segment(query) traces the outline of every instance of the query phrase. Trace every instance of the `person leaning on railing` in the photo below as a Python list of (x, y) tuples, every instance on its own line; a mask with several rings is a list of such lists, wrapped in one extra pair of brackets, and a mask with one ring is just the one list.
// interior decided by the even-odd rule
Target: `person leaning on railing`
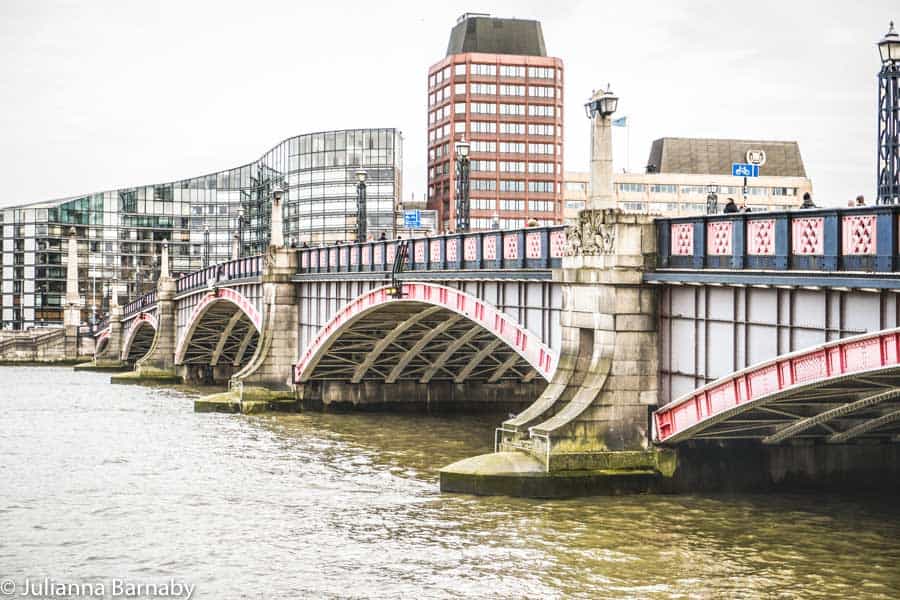
[(811, 196), (809, 192), (805, 192), (803, 196), (802, 203), (800, 207), (802, 209), (808, 209), (817, 208), (813, 202)]

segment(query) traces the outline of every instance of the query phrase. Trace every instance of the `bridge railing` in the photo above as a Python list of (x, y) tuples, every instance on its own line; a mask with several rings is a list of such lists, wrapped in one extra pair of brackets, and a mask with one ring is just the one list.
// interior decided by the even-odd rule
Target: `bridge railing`
[[(440, 270), (494, 270), (517, 269), (546, 269), (560, 266), (566, 243), (564, 226), (526, 228), (518, 230), (497, 230), (414, 238), (410, 238), (407, 271)], [(298, 273), (371, 272), (390, 272), (399, 240), (389, 240), (298, 249)]]
[(773, 212), (759, 212), (657, 219), (660, 268), (846, 271), (895, 272), (900, 264), (898, 237), (900, 206), (873, 206), (854, 208), (811, 209)]
[(200, 270), (181, 276), (176, 282), (176, 293), (187, 292), (208, 286), (210, 280), (216, 280), (220, 282), (225, 282), (262, 276), (263, 255), (255, 256), (245, 257), (216, 264)]
[(151, 291), (146, 293), (125, 305), (123, 315), (126, 318), (140, 312), (146, 308), (156, 305), (157, 295), (156, 289)]

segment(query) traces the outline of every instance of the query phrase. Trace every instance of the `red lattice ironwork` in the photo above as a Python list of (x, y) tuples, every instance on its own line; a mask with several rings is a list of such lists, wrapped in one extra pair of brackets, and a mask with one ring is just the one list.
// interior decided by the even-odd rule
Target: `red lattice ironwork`
[(430, 247), (429, 249), (431, 262), (436, 264), (440, 262), (440, 240), (432, 240), (430, 243)]
[(337, 249), (330, 249), (328, 255), (328, 267), (336, 267), (338, 263), (338, 253)]
[(729, 221), (716, 221), (707, 224), (707, 254), (715, 256), (728, 255), (732, 255), (732, 244), (733, 222)]
[(483, 238), (483, 258), (486, 260), (496, 260), (497, 256), (497, 236), (493, 235), (488, 235)]
[(504, 259), (509, 260), (514, 260), (519, 258), (518, 240), (516, 235), (512, 234), (513, 235), (504, 235), (503, 242)]
[(796, 218), (792, 220), (792, 253), (795, 255), (815, 255), (819, 256), (824, 254), (824, 217), (808, 217), (806, 218)]
[(393, 264), (396, 252), (396, 246), (392, 244), (387, 246), (386, 255), (387, 264), (391, 265)]
[(383, 262), (383, 245), (378, 245), (374, 247), (374, 264), (378, 265)]
[(455, 238), (446, 240), (446, 257), (448, 262), (453, 262), (458, 261), (458, 239)]
[(477, 260), (477, 238), (473, 237), (468, 237), (464, 239), (464, 261), (473, 261)]
[(875, 255), (877, 246), (877, 220), (876, 215), (850, 215), (843, 217), (842, 222), (843, 241), (842, 249), (843, 255)]
[(423, 263), (425, 255), (425, 240), (416, 240), (414, 248), (414, 259), (416, 263)]
[(541, 233), (536, 231), (534, 232), (530, 232), (526, 234), (526, 257), (529, 259), (537, 259), (541, 258), (542, 243), (541, 242)]
[(561, 258), (565, 255), (566, 241), (566, 235), (564, 230), (550, 232), (550, 249), (552, 258)]
[(350, 265), (357, 265), (359, 262), (359, 246), (354, 246), (350, 248)]
[(679, 398), (654, 412), (655, 437), (657, 441), (678, 441), (689, 438), (695, 433), (703, 430), (707, 424), (736, 413), (732, 412), (737, 407), (746, 404), (745, 410), (753, 409), (752, 402), (776, 398), (783, 392), (793, 392), (792, 388), (811, 389), (846, 376), (880, 369), (897, 368), (900, 363), (900, 328), (830, 342), (755, 365), (713, 382)]
[(671, 254), (677, 256), (692, 256), (694, 251), (694, 243), (693, 239), (694, 227), (693, 223), (675, 223), (671, 225)]
[(372, 250), (371, 246), (364, 246), (362, 252), (362, 264), (367, 265), (371, 264), (371, 254)]
[(301, 266), (306, 269), (309, 265), (309, 258), (308, 253), (302, 253), (301, 256)]
[(762, 219), (760, 220), (749, 220), (747, 223), (747, 232), (748, 254), (758, 256), (774, 256), (775, 252), (775, 219)]

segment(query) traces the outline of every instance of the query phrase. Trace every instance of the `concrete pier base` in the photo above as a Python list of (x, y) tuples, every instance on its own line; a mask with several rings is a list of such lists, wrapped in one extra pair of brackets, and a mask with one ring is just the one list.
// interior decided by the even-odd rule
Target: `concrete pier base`
[(129, 370), (128, 364), (122, 361), (114, 360), (95, 360), (77, 364), (73, 367), (73, 371), (99, 372), (121, 372)]
[(740, 446), (722, 446), (709, 445), (631, 452), (586, 453), (582, 458), (572, 457), (567, 467), (545, 472), (542, 461), (524, 452), (500, 452), (473, 457), (447, 466), (440, 471), (440, 490), (446, 492), (537, 498), (553, 498), (640, 493), (676, 494), (681, 493), (784, 492), (810, 491), (900, 493), (900, 447), (894, 444), (829, 446), (824, 444), (768, 447), (753, 443)]
[(110, 378), (111, 384), (137, 384), (142, 385), (175, 384), (179, 384), (183, 383), (182, 378), (172, 371), (155, 369), (154, 368), (145, 366), (135, 371), (130, 371), (119, 375), (115, 375)]
[(195, 401), (194, 406), (195, 412), (213, 412), (251, 414), (267, 412), (296, 412), (300, 409), (298, 403), (292, 394), (255, 387), (248, 387), (241, 390), (233, 390), (204, 397)]

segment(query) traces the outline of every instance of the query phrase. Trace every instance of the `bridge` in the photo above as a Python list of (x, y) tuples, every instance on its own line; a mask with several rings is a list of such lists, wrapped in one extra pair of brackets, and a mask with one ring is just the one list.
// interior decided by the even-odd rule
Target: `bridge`
[(202, 406), (235, 410), (414, 406), (511, 410), (515, 415), (498, 424), (494, 453), (452, 465), (442, 472), (443, 490), (530, 495), (563, 495), (612, 486), (612, 491), (710, 488), (712, 480), (735, 484), (735, 468), (753, 485), (839, 481), (875, 485), (898, 472), (900, 319), (898, 259), (899, 212), (894, 206), (658, 219), (611, 210), (586, 209), (572, 226), (484, 232), (311, 248), (286, 248), (276, 234), (266, 255), (240, 258), (174, 279), (164, 272), (156, 290), (113, 310), (109, 324), (98, 336), (96, 360), (135, 366), (131, 378), (158, 377), (228, 384), (229, 392)]

